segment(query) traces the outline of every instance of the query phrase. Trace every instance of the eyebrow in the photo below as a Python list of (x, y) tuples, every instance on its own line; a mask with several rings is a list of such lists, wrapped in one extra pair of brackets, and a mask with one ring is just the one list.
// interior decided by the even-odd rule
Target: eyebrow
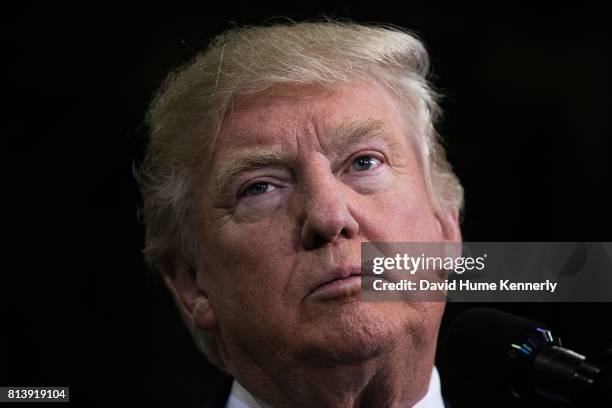
[(368, 140), (378, 139), (384, 141), (389, 147), (394, 149), (400, 147), (400, 144), (385, 124), (383, 120), (366, 119), (361, 121), (346, 121), (337, 126), (333, 132), (334, 134), (331, 143), (337, 146), (344, 146), (359, 143)]
[(236, 154), (231, 162), (221, 168), (215, 177), (215, 185), (214, 189), (215, 195), (219, 196), (225, 187), (229, 183), (240, 174), (244, 172), (261, 168), (280, 165), (287, 161), (283, 157), (277, 148), (268, 148), (256, 147)]
[[(268, 167), (280, 166), (289, 162), (289, 158), (283, 155), (278, 145), (269, 147), (255, 147), (236, 154), (230, 162), (220, 168), (215, 177), (214, 188), (215, 195), (219, 196), (223, 193), (223, 189), (235, 178), (240, 174), (247, 171)], [(338, 148), (375, 139), (382, 140), (391, 149), (399, 148), (400, 144), (382, 120), (367, 119), (360, 121), (344, 121), (332, 130), (331, 146)]]

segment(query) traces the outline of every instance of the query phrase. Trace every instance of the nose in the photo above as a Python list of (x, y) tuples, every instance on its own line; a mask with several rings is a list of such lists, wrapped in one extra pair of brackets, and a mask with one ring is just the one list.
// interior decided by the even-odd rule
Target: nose
[(350, 239), (356, 237), (359, 231), (359, 224), (353, 216), (349, 206), (349, 198), (345, 187), (331, 172), (325, 175), (319, 174), (310, 185), (305, 193), (305, 215), (301, 232), (301, 241), (303, 248), (308, 250), (315, 249), (342, 239)]

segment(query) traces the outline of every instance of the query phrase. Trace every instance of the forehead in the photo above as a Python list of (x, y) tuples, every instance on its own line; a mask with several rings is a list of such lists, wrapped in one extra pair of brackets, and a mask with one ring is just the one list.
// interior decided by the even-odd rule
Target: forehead
[(405, 134), (406, 125), (397, 98), (381, 85), (374, 81), (357, 81), (349, 84), (321, 85), (276, 85), (256, 94), (239, 97), (233, 104), (214, 149), (215, 153), (221, 153), (225, 151), (267, 145), (279, 145), (294, 141), (306, 142), (310, 140), (319, 144), (324, 148), (327, 142), (336, 134), (332, 130), (346, 123), (368, 121), (377, 121), (391, 133), (397, 135)]

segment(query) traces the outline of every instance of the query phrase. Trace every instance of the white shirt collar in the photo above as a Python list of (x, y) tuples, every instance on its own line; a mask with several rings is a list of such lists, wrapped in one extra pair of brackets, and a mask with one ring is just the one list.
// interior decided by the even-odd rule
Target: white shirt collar
[[(235, 380), (234, 380), (229, 398), (226, 404), (226, 408), (265, 408), (268, 406), (254, 397), (243, 387)], [(444, 408), (444, 404), (441, 392), (441, 385), (438, 371), (434, 365), (432, 372), (427, 393), (424, 398), (417, 403), (413, 408)]]

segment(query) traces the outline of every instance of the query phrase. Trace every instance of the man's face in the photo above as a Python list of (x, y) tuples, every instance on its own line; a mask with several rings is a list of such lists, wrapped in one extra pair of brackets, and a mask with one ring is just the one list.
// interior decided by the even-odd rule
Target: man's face
[(283, 85), (236, 100), (214, 149), (213, 158), (204, 178), (202, 192), (196, 198), (197, 220), (202, 236), (201, 254), (203, 267), (198, 271), (198, 285), (208, 296), (216, 321), (222, 352), (229, 367), (247, 359), (262, 365), (299, 360), (327, 363), (361, 361), (402, 343), (419, 355), (423, 353), (432, 359), (443, 303), (367, 302), (359, 298), (360, 245), (364, 242), (437, 242), (459, 239), (456, 218), (437, 217), (428, 196), (413, 143), (416, 126), (408, 120), (396, 98), (373, 80), (329, 87)]

